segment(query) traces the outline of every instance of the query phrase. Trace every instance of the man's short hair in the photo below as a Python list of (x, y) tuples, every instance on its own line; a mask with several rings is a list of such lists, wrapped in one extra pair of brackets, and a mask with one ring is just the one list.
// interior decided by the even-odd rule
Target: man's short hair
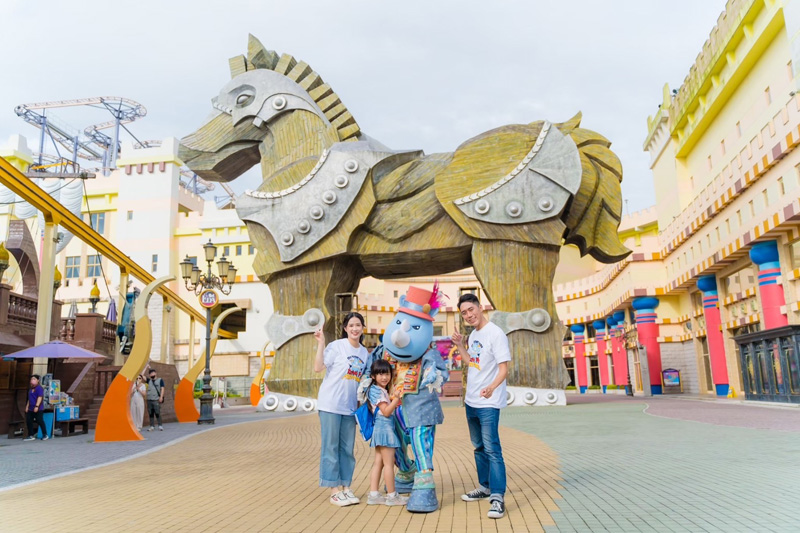
[(460, 306), (464, 303), (469, 302), (467, 303), (472, 303), (480, 307), (480, 302), (478, 298), (475, 294), (469, 293), (465, 293), (460, 296), (457, 307), (458, 307), (460, 311)]
[(150, 369), (149, 371), (149, 375), (150, 374), (156, 373), (156, 370), (154, 369)]
[(40, 381), (41, 381), (40, 375), (38, 374), (33, 374), (32, 373), (31, 378), (35, 378)]

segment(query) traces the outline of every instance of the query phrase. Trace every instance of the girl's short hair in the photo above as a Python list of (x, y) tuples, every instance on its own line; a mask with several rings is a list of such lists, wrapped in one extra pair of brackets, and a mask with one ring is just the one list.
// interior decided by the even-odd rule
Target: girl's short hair
[[(347, 325), (352, 318), (357, 318), (361, 323), (363, 328), (366, 326), (364, 317), (358, 312), (351, 312), (346, 314), (343, 320), (342, 325), (341, 338), (347, 338), (348, 336), (346, 329)], [(363, 339), (363, 335), (362, 333), (361, 339)]]
[(376, 376), (380, 374), (388, 374), (391, 376), (393, 373), (393, 369), (390, 363), (383, 359), (377, 359), (372, 363), (370, 371), (370, 377), (374, 378)]

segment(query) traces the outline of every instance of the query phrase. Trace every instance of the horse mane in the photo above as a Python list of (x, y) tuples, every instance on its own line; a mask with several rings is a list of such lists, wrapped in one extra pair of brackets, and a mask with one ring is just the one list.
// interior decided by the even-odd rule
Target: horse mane
[(247, 56), (240, 55), (230, 59), (229, 64), (232, 77), (251, 70), (260, 69), (269, 69), (285, 76), (300, 85), (318, 105), (328, 120), (335, 128), (340, 141), (356, 140), (361, 132), (360, 128), (354, 118), (331, 87), (304, 61), (297, 61), (292, 55), (282, 54), (266, 49), (257, 38), (249, 34)]
[(580, 249), (581, 255), (589, 254), (596, 259), (605, 263), (613, 263), (621, 260), (631, 253), (619, 240), (618, 231), (622, 210), (622, 198), (620, 184), (622, 180), (622, 167), (618, 158), (610, 149), (611, 142), (601, 135), (591, 130), (579, 128), (582, 116), (579, 112), (575, 117), (563, 123), (556, 125), (562, 133), (571, 137), (578, 147), (582, 168), (581, 186), (566, 210), (564, 222), (567, 227), (564, 237), (565, 243), (574, 244)]

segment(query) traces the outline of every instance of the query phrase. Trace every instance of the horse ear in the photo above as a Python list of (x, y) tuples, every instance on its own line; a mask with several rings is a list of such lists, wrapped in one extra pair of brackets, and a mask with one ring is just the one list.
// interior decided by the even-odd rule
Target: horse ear
[(247, 71), (247, 64), (246, 59), (244, 55), (240, 55), (229, 59), (229, 66), (232, 79), (241, 74)]
[(279, 57), (276, 52), (266, 49), (263, 45), (256, 37), (249, 33), (248, 43), (247, 60), (255, 69), (262, 68), (273, 70), (278, 63)]

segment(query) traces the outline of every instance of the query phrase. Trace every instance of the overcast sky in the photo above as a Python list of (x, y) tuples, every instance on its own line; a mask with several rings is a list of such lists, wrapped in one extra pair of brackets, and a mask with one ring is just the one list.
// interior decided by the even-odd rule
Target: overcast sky
[[(227, 58), (246, 52), (247, 35), (252, 32), (268, 47), (306, 61), (334, 88), (366, 133), (393, 148), (422, 148), (428, 153), (450, 151), (469, 138), (494, 127), (543, 119), (559, 122), (582, 110), (583, 125), (607, 136), (624, 167), (623, 193), (631, 212), (654, 204), (652, 178), (642, 146), (646, 131), (646, 117), (657, 110), (664, 82), (679, 87), (726, 4), (723, 0), (569, 0), (501, 2), (411, 0), (388, 2), (343, 0), (329, 1), (109, 1), (82, 0), (78, 2), (2, 0), (5, 23), (0, 38), (4, 76), (0, 88), (0, 144), (14, 132), (27, 136), (34, 151), (38, 132), (13, 114), (16, 104), (104, 95), (129, 97), (147, 106), (148, 116), (131, 126), (138, 139), (181, 137), (198, 127), (210, 110), (210, 100), (229, 78)], [(95, 122), (97, 115), (65, 113), (65, 120), (81, 128)], [(254, 186), (252, 172), (233, 184), (238, 191)]]

